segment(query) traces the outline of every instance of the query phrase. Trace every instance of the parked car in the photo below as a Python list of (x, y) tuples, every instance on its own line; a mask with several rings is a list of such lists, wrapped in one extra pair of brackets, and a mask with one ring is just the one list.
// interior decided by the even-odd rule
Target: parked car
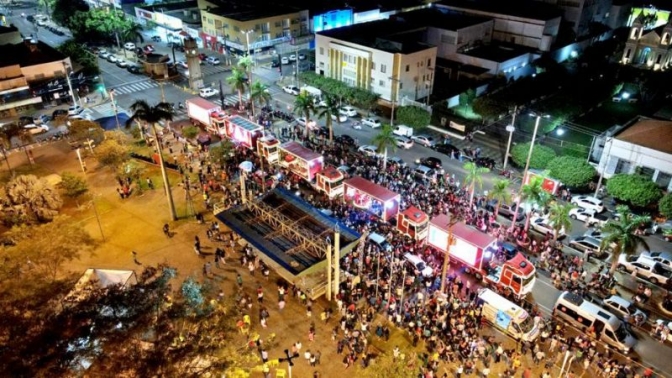
[(575, 196), (571, 198), (571, 203), (582, 208), (595, 210), (597, 214), (604, 211), (604, 206), (601, 200), (591, 196), (579, 195), (581, 196)]
[(380, 155), (377, 151), (377, 147), (372, 145), (363, 145), (358, 148), (358, 151), (366, 155), (367, 156), (375, 157), (379, 157)]
[(358, 114), (355, 108), (354, 108), (350, 106), (344, 106), (339, 109), (339, 113), (344, 115), (348, 117), (356, 117)]
[(413, 147), (414, 143), (413, 140), (410, 139), (406, 137), (402, 136), (395, 135), (394, 137), (397, 147), (405, 149), (409, 149)]
[(292, 95), (297, 96), (300, 94), (300, 91), (298, 87), (293, 85), (286, 85), (288, 86), (283, 86), (282, 88), (284, 92)]
[(119, 59), (114, 55), (110, 55), (107, 57), (107, 61), (111, 63), (116, 63)]
[[(543, 217), (537, 217), (532, 219), (530, 223), (533, 229), (538, 232), (542, 234), (549, 234), (554, 235), (555, 231), (553, 228), (553, 224), (547, 218)], [(558, 232), (558, 238), (561, 238), (565, 236), (565, 230), (563, 226)]]
[(651, 259), (645, 256), (628, 256), (624, 254), (620, 254), (618, 262), (618, 269), (631, 273), (635, 271), (637, 276), (650, 282), (657, 285), (659, 284), (669, 288), (670, 279), (672, 276), (672, 270), (667, 269), (662, 264)]
[(653, 252), (647, 251), (642, 253), (642, 255), (647, 257), (671, 269), (672, 269), (672, 252)]
[(153, 42), (161, 42), (161, 40), (162, 40), (160, 36), (156, 35), (154, 36), (152, 36), (151, 39)]
[(177, 66), (182, 68), (184, 69), (188, 69), (188, 65), (187, 62), (183, 61), (177, 61), (176, 64)]
[(122, 59), (121, 59), (116, 62), (117, 67), (124, 68), (128, 67), (129, 64), (130, 63)]
[(128, 42), (124, 44), (124, 48), (127, 50), (131, 51), (135, 49), (136, 48), (135, 44), (131, 42)]
[(46, 124), (41, 125), (37, 125), (33, 123), (25, 125), (22, 127), (26, 130), (31, 134), (38, 134), (43, 133), (49, 131), (49, 126), (45, 125)]
[(604, 222), (600, 219), (595, 218), (596, 211), (592, 209), (588, 209), (579, 207), (571, 209), (569, 213), (570, 218), (575, 219), (581, 221), (585, 223), (589, 226), (598, 225), (602, 225)]
[(273, 59), (271, 63), (271, 67), (274, 68), (280, 67), (281, 64), (279, 60)]
[(433, 157), (424, 157), (426, 158), (421, 158), (417, 161), (416, 162), (417, 164), (422, 165), (438, 170), (442, 170), (442, 163), (440, 159)]
[(206, 63), (213, 65), (218, 65), (221, 63), (219, 59), (217, 57), (211, 56), (209, 57), (207, 57), (205, 61), (206, 61)]
[[(514, 218), (515, 211), (515, 207), (507, 204), (500, 204), (498, 211), (498, 215), (506, 218), (510, 220)], [(489, 201), (486, 205), (486, 209), (494, 213), (497, 205), (498, 201), (493, 199)], [(516, 222), (521, 222), (525, 219), (525, 215), (523, 210), (521, 208), (516, 215)]]
[(375, 129), (381, 127), (381, 123), (379, 119), (370, 117), (371, 118), (365, 118), (361, 120), (362, 124), (370, 127)]
[(298, 59), (300, 60), (304, 60), (306, 59), (306, 55), (302, 53), (298, 55)]
[(436, 142), (433, 137), (423, 134), (417, 134), (419, 135), (415, 135), (411, 138), (417, 143), (423, 145), (423, 146), (433, 148), (436, 144)]
[(79, 105), (74, 105), (69, 107), (67, 112), (69, 116), (70, 115), (76, 115), (81, 113), (84, 109), (84, 108)]
[(356, 144), (354, 139), (350, 136), (348, 135), (341, 135), (334, 138), (335, 142), (339, 144), (350, 146), (354, 146)]
[(296, 55), (292, 54), (289, 56), (289, 60), (293, 62), (297, 60)]
[(23, 126), (29, 124), (35, 123), (34, 118), (31, 116), (22, 116), (18, 119), (17, 123), (19, 126)]
[(603, 300), (602, 304), (604, 308), (608, 310), (612, 313), (620, 318), (627, 323), (628, 323), (636, 318), (642, 317), (638, 322), (645, 322), (648, 316), (638, 308), (631, 302), (617, 295), (613, 295)]
[(143, 72), (143, 68), (139, 66), (133, 64), (129, 64), (127, 68), (127, 71), (134, 74), (140, 74)]
[(569, 247), (581, 252), (585, 254), (590, 254), (595, 256), (599, 258), (603, 258), (607, 253), (604, 249), (601, 248), (601, 241), (591, 237), (583, 236), (579, 236), (573, 240), (568, 243)]
[(286, 65), (290, 63), (288, 57), (284, 56), (286, 57), (281, 57), (281, 63), (282, 65)]
[(307, 125), (307, 121), (305, 117), (298, 117), (297, 119), (296, 117), (296, 121), (299, 125), (303, 126), (305, 126)]
[(34, 123), (38, 125), (47, 123), (50, 121), (50, 117), (45, 114), (36, 114), (32, 116)]
[(219, 94), (219, 91), (215, 89), (211, 88), (203, 88), (199, 90), (199, 95), (204, 98), (207, 98), (215, 96)]
[(454, 153), (457, 158), (459, 155), (459, 148), (455, 147), (454, 145), (448, 144), (438, 144), (434, 147), (437, 152), (450, 156)]
[(394, 156), (387, 158), (388, 165), (396, 165), (400, 167), (405, 167), (407, 166), (406, 162), (402, 159), (398, 157)]
[(339, 114), (338, 115), (334, 114), (331, 114), (331, 119), (339, 123), (342, 123), (347, 121), (347, 116)]

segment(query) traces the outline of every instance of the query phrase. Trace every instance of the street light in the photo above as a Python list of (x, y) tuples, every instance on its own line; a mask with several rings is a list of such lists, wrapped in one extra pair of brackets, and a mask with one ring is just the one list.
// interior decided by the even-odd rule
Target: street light
[(243, 35), (244, 33), (246, 37), (246, 56), (249, 56), (250, 54), (250, 49), (249, 34), (254, 32), (254, 30), (250, 29), (251, 30), (242, 31)]
[(391, 116), (390, 125), (394, 127), (394, 115), (396, 99), (398, 96), (398, 94), (396, 90), (398, 86), (396, 84), (400, 82), (400, 80), (394, 76), (390, 76), (388, 80), (391, 80), (393, 84), (391, 90), (391, 103), (392, 101)]
[(515, 123), (517, 112), (517, 106), (515, 106), (512, 118), (511, 124), (506, 126), (506, 131), (509, 132), (509, 137), (506, 150), (505, 157), (503, 165), (503, 170), (505, 170), (507, 166), (512, 140), (513, 132), (515, 132)]
[(73, 105), (76, 106), (77, 104), (71, 82), (69, 73), (68, 72), (68, 68), (72, 69), (71, 68), (67, 63), (68, 62), (63, 61), (62, 63), (65, 71), (66, 80), (69, 88), (69, 90)]
[[(613, 142), (614, 137), (613, 136), (609, 138), (608, 137), (605, 143), (609, 143), (609, 146), (607, 150), (604, 167), (603, 166), (602, 170), (597, 169), (601, 172), (599, 172), (599, 176), (595, 191), (594, 196), (597, 197), (602, 185), (602, 184), (604, 173), (608, 167), (610, 158), (610, 153)], [(599, 164), (598, 167), (599, 169)]]
[(557, 128), (556, 130), (556, 134), (557, 136), (561, 136), (564, 135), (565, 131), (563, 128)]

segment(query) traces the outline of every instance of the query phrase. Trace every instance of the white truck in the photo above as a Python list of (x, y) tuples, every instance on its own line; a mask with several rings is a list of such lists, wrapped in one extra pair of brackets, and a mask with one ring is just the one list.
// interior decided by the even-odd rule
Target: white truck
[(314, 101), (316, 104), (322, 101), (322, 96), (323, 94), (321, 90), (315, 87), (305, 85), (305, 86), (301, 87), (301, 92), (303, 92), (307, 93), (313, 97)]
[(224, 112), (223, 114), (221, 107), (201, 97), (195, 97), (186, 100), (187, 113), (189, 118), (205, 126), (210, 131), (221, 134), (225, 128), (225, 120), (227, 116)]
[(407, 137), (409, 138), (413, 136), (413, 128), (405, 125), (397, 125), (393, 131), (394, 134), (397, 135)]
[(534, 320), (529, 313), (517, 305), (489, 289), (485, 288), (478, 291), (478, 302), (482, 307), (482, 316), (494, 326), (517, 340), (524, 341), (533, 341), (539, 336), (540, 332), (539, 327), (535, 325)]

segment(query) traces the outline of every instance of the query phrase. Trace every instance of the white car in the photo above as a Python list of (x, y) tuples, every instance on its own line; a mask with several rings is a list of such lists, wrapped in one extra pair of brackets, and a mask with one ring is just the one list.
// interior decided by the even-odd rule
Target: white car
[(130, 51), (135, 50), (136, 46), (135, 44), (131, 42), (128, 42), (124, 44), (124, 47), (125, 49)]
[(368, 156), (374, 157), (378, 157), (380, 156), (378, 152), (377, 151), (377, 147), (373, 145), (363, 145), (358, 148), (358, 151)]
[(577, 208), (573, 208), (569, 213), (570, 218), (578, 220), (585, 223), (589, 226), (602, 226), (607, 221), (606, 217), (601, 216), (593, 209), (588, 209), (579, 207)]
[(299, 125), (306, 126), (307, 122), (307, 121), (305, 117), (300, 117), (296, 119), (296, 121)]
[(287, 85), (282, 88), (284, 92), (292, 95), (297, 96), (300, 94), (300, 91), (298, 87), (293, 85)]
[(339, 109), (339, 113), (344, 115), (348, 117), (356, 117), (358, 114), (355, 108), (354, 108), (350, 106), (345, 106)]
[(289, 59), (286, 57), (282, 57), (281, 59), (281, 63), (282, 65), (286, 65), (289, 64)]
[(418, 143), (426, 147), (433, 147), (437, 144), (433, 137), (427, 135), (419, 134), (421, 135), (416, 135), (412, 137), (413, 140)]
[(186, 69), (188, 69), (188, 64), (184, 61), (180, 61), (176, 62), (176, 64), (179, 68), (180, 67)]
[(672, 269), (672, 252), (651, 252), (647, 251), (642, 253), (642, 256), (646, 256), (651, 259), (662, 264), (663, 265), (671, 269)]
[(107, 61), (111, 63), (117, 63), (119, 59), (114, 55), (110, 55), (107, 57)]
[(289, 60), (293, 62), (297, 60), (297, 59), (296, 55), (292, 54), (291, 56), (290, 54)]
[(631, 273), (635, 270), (637, 276), (649, 281), (655, 285), (660, 284), (667, 286), (672, 276), (672, 270), (667, 269), (664, 265), (645, 256), (628, 256), (624, 254), (620, 254), (618, 262), (618, 269)]
[(299, 60), (304, 60), (306, 59), (306, 55), (304, 54), (299, 54), (298, 57)]
[(631, 302), (619, 296), (613, 295), (610, 297), (603, 300), (603, 305), (606, 309), (615, 314), (623, 320), (627, 322), (634, 319), (634, 317), (640, 317), (643, 319), (640, 321), (646, 321), (647, 317), (644, 313)]
[(107, 59), (110, 55), (110, 53), (104, 49), (101, 49), (101, 51), (99, 51), (98, 56), (103, 59)]
[(211, 88), (202, 88), (201, 90), (200, 88), (199, 94), (201, 97), (206, 98), (212, 97), (217, 95), (220, 92), (218, 90)]
[(38, 134), (49, 131), (49, 126), (48, 126), (44, 124), (40, 125), (32, 124), (23, 125), (24, 129), (28, 130), (30, 134)]
[[(532, 219), (530, 223), (533, 229), (538, 232), (542, 234), (549, 234), (554, 235), (555, 231), (551, 222), (550, 222), (544, 217), (537, 217)], [(565, 230), (563, 226), (558, 232), (558, 238), (562, 238), (565, 234)]]
[(216, 57), (210, 56), (205, 59), (205, 62), (212, 65), (218, 65), (221, 63), (219, 59)]
[(337, 122), (340, 123), (346, 122), (348, 118), (347, 117), (347, 116), (341, 114), (337, 115), (336, 114), (332, 114), (331, 117), (332, 120)]
[(582, 196), (575, 196), (571, 198), (571, 203), (582, 208), (595, 210), (597, 214), (604, 211), (604, 206), (602, 201), (594, 197), (581, 195)]
[(395, 135), (394, 138), (396, 142), (397, 147), (405, 149), (409, 149), (413, 147), (414, 143), (413, 140), (410, 139), (406, 137), (402, 136)]
[(68, 109), (68, 115), (76, 115), (81, 113), (84, 109), (84, 108), (79, 105), (73, 105), (75, 106), (70, 106)]
[(381, 121), (376, 118), (365, 118), (360, 122), (365, 125), (370, 127), (374, 129), (377, 128), (381, 127)]

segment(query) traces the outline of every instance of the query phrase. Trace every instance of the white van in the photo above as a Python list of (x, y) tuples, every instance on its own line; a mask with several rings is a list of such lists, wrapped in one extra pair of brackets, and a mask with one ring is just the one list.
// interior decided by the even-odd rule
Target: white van
[(425, 277), (430, 277), (433, 273), (433, 269), (425, 264), (425, 262), (419, 256), (407, 253), (403, 256), (409, 264), (410, 264)]
[(393, 131), (394, 134), (397, 135), (407, 137), (409, 138), (413, 136), (413, 128), (403, 125), (397, 125)]
[(582, 296), (569, 292), (565, 291), (559, 297), (554, 307), (553, 315), (563, 320), (582, 331), (585, 332), (589, 327), (593, 327), (598, 338), (608, 344), (626, 353), (632, 350), (636, 343), (635, 339), (616, 316), (604, 309), (586, 300)]
[(485, 288), (478, 291), (478, 304), (482, 305), (482, 316), (497, 328), (513, 337), (514, 339), (522, 341), (533, 341), (540, 335), (540, 330), (535, 326), (533, 318), (524, 309), (489, 289)]
[(378, 246), (381, 251), (386, 252), (390, 252), (392, 251), (392, 247), (387, 241), (385, 237), (379, 234), (375, 233), (370, 233), (368, 236), (369, 241), (370, 241), (377, 246)]

